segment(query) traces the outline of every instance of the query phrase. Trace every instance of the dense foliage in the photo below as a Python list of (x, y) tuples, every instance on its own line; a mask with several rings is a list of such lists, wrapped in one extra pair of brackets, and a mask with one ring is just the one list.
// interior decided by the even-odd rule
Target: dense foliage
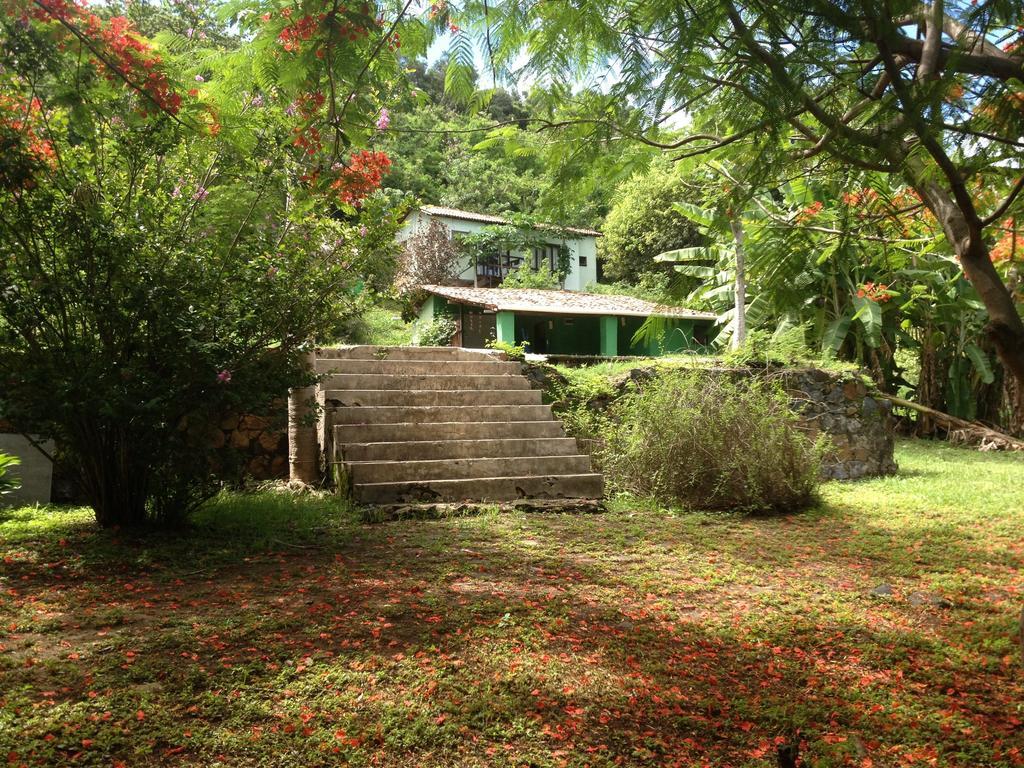
[[(663, 254), (686, 279), (701, 281), (688, 295), (688, 302), (718, 311), (723, 328), (719, 341), (730, 339), (735, 318), (735, 246), (729, 219), (739, 220), (745, 233), (746, 318), (749, 326), (778, 336), (802, 329), (804, 341), (818, 357), (853, 361), (872, 372), (880, 388), (914, 396), (923, 404), (966, 418), (979, 417), (1018, 430), (1022, 414), (989, 342), (982, 337), (987, 316), (980, 298), (942, 237), (937, 222), (908, 188), (876, 174), (849, 173), (839, 177), (812, 174), (782, 182), (767, 192), (748, 192), (744, 207), (716, 206), (716, 196), (703, 194), (703, 206), (676, 206), (702, 228), (710, 245)], [(706, 180), (707, 164), (692, 173), (694, 184)], [(736, 186), (738, 180), (731, 174), (720, 181)], [(999, 269), (1009, 269), (1009, 260), (998, 258)]]
[(453, 318), (445, 316), (437, 316), (418, 333), (418, 345), (423, 346), (450, 346), (453, 337), (458, 331), (458, 325)]
[(599, 255), (603, 260), (604, 274), (612, 279), (636, 283), (646, 274), (664, 272), (666, 267), (654, 259), (663, 252), (701, 244), (701, 237), (693, 223), (676, 209), (675, 204), (693, 198), (693, 188), (687, 184), (687, 179), (669, 162), (660, 162), (653, 165), (649, 171), (637, 174), (617, 188), (612, 206), (601, 229), (603, 236), (599, 242)]
[(616, 406), (601, 449), (601, 463), (607, 480), (614, 488), (653, 498), (664, 504), (680, 504), (694, 509), (788, 512), (804, 509), (816, 500), (823, 446), (810, 440), (794, 428), (796, 419), (783, 393), (758, 380), (731, 382), (723, 376), (698, 372), (680, 373), (664, 372)]
[(10, 474), (10, 470), (21, 463), (17, 457), (2, 453), (0, 453), (0, 496), (9, 494), (20, 486), (20, 481)]
[[(314, 4), (275, 11), (254, 5), (235, 17), (245, 36), (224, 43), (215, 30), (184, 36), (164, 26), (158, 47), (110, 8), (58, 2), (26, 4), (0, 19), (0, 141), (4, 147), (0, 181), (0, 413), (20, 430), (54, 438), (102, 526), (175, 521), (213, 493), (230, 460), (212, 439), (223, 413), (258, 411), (309, 375), (299, 364), (304, 345), (336, 337), (366, 296), (389, 285), (394, 275), (393, 238), (399, 217), (386, 198), (371, 198), (390, 162), (384, 153), (352, 146), (365, 116), (373, 113), (397, 60), (380, 55), (380, 37), (388, 27), (369, 5), (320, 16)], [(343, 76), (357, 87), (341, 95), (333, 85)]]
[[(901, 2), (880, 7), (871, 1), (848, 3), (818, 0), (807, 3), (707, 0), (682, 6), (673, 2), (632, 3), (621, 0), (596, 0), (552, 6), (511, 1), (463, 6), (476, 25), (502, 41), (493, 52), (498, 68), (521, 64), (554, 92), (572, 93), (570, 113), (562, 123), (564, 143), (603, 143), (628, 140), (666, 150), (675, 160), (709, 152), (725, 157), (738, 151), (748, 188), (762, 188), (765, 180), (803, 169), (808, 161), (827, 173), (849, 170), (866, 171), (889, 177), (891, 186), (906, 185), (931, 215), (988, 313), (985, 333), (1011, 378), (1024, 382), (1024, 324), (1019, 311), (1020, 291), (992, 257), (1017, 252), (1015, 217), (1022, 204), (1020, 83), (1024, 80), (1020, 4), (1005, 2)], [(669, 130), (666, 125), (688, 112), (694, 119), (685, 131)], [(618, 76), (601, 80), (610, 63)]]

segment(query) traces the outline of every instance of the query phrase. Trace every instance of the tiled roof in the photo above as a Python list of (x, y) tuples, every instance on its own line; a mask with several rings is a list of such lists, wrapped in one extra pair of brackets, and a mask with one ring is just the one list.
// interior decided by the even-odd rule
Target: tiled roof
[(708, 320), (716, 319), (716, 314), (656, 304), (630, 296), (594, 294), (570, 291), (527, 289), (478, 288), (423, 285), (424, 290), (454, 302), (482, 307), (494, 311), (505, 311), (562, 315), (597, 315), (649, 317), (656, 316)]
[[(428, 214), (463, 220), (492, 224), (504, 224), (509, 222), (505, 219), (498, 216), (433, 205), (424, 205), (420, 210)], [(568, 232), (581, 235), (598, 237), (602, 236), (600, 232), (592, 229), (569, 227), (557, 227), (557, 225), (543, 225), (539, 225), (545, 228), (550, 227), (554, 229), (563, 229)]]

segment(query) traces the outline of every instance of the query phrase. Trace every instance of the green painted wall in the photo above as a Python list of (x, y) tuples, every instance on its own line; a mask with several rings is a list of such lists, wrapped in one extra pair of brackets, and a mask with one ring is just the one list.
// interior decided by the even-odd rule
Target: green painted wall
[[(633, 343), (633, 337), (646, 320), (642, 317), (608, 316), (584, 316), (570, 317), (518, 314), (503, 311), (490, 316), (495, 318), (494, 330), (497, 339), (511, 343), (532, 342), (526, 349), (530, 352), (545, 354), (609, 356), (653, 356), (698, 351), (712, 338), (712, 324), (705, 321), (667, 320), (663, 339)], [(450, 303), (439, 296), (429, 296), (419, 311), (420, 326), (425, 328), (437, 315), (448, 314), (458, 317), (462, 314), (464, 327), (467, 321), (466, 314), (479, 315), (485, 314), (479, 308)]]
[(667, 320), (662, 339), (645, 339), (638, 343), (633, 343), (633, 337), (646, 320), (641, 317), (619, 317), (618, 354), (622, 356), (638, 355), (655, 356), (696, 351), (701, 348), (702, 344), (694, 340), (695, 326), (700, 326), (698, 335), (706, 338), (711, 324), (705, 321), (679, 320)]
[(516, 319), (513, 313), (505, 311), (500, 311), (496, 313), (496, 341), (512, 344), (516, 344), (515, 333), (515, 329)]
[(587, 316), (571, 317), (528, 315), (516, 315), (516, 341), (530, 340), (532, 343), (527, 347), (527, 351), (546, 354), (600, 355), (600, 336), (599, 317)]
[(618, 355), (618, 338), (619, 318), (614, 316), (602, 316), (600, 319), (600, 352), (602, 356), (613, 357)]

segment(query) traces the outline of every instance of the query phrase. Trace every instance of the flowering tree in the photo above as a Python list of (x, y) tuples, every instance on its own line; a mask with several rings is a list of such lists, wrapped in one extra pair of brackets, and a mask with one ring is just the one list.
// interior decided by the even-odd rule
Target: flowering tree
[(346, 317), (358, 310), (362, 286), (384, 274), (371, 243), (391, 240), (396, 220), (382, 215), (369, 216), (367, 204), (388, 168), (388, 157), (365, 146), (387, 122), (381, 107), (390, 90), (400, 20), (369, 4), (346, 7), (246, 5), (234, 23), (243, 35), (229, 45), (215, 45), (216, 34), (164, 31), (147, 41), (125, 17), (72, 0), (7, 0), (0, 30), (0, 413), (20, 429), (55, 437), (103, 526), (175, 521), (217, 488), (211, 468), (230, 459), (215, 449), (210, 436), (225, 411), (256, 410), (308, 376), (299, 365), (304, 344), (335, 337)]

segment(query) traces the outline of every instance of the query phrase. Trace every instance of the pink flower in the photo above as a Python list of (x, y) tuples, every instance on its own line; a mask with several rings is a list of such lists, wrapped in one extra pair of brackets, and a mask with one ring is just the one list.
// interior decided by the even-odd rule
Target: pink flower
[(364, 225), (362, 225), (359, 229), (359, 235), (362, 237), (366, 237), (368, 233), (368, 228)]
[(197, 74), (194, 79), (195, 79), (195, 82), (200, 83), (206, 82), (203, 76), (199, 74)]
[(207, 189), (201, 186), (197, 190), (193, 196), (193, 199), (197, 202), (203, 202), (207, 198), (209, 193)]
[(224, 369), (217, 374), (217, 381), (224, 384), (228, 383), (232, 380), (232, 375), (230, 371), (226, 369)]
[(389, 126), (390, 122), (390, 116), (387, 109), (383, 107), (376, 122), (376, 126), (377, 130), (382, 131), (386, 130)]

